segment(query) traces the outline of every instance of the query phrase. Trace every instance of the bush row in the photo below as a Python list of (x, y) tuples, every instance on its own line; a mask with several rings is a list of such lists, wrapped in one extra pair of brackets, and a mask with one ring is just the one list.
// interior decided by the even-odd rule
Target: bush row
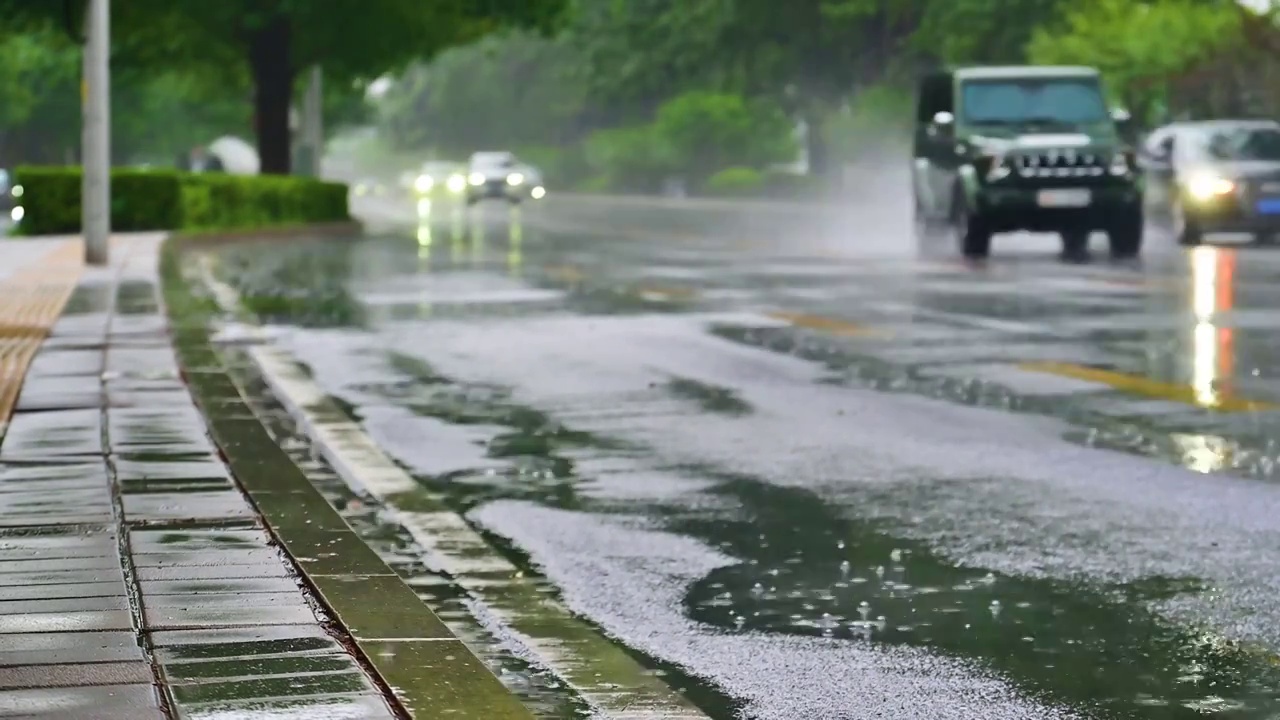
[[(166, 170), (113, 169), (111, 176), (111, 224), (114, 231), (245, 229), (281, 225), (349, 221), (348, 190), (345, 184), (292, 176), (245, 176), (215, 173), (197, 174)], [(17, 167), (13, 178), (24, 190), (21, 200), (23, 216), (18, 229), (21, 235), (61, 234), (75, 233), (81, 230), (81, 198), (82, 176), (80, 167)]]

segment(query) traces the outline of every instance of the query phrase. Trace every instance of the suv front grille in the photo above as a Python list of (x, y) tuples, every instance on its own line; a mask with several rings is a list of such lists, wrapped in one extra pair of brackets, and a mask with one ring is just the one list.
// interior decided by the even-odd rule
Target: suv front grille
[(1065, 178), (1100, 177), (1107, 173), (1108, 159), (1091, 152), (1082, 152), (1071, 149), (1048, 149), (1017, 154), (1009, 158), (1015, 173), (1024, 178)]

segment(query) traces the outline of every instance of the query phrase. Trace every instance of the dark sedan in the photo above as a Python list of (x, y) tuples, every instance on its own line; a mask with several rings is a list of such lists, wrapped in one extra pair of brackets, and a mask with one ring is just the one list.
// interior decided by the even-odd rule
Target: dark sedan
[(1253, 235), (1257, 241), (1268, 241), (1280, 232), (1280, 123), (1261, 120), (1216, 120), (1169, 125), (1153, 132), (1142, 146), (1141, 161), (1147, 180), (1146, 200), (1148, 216), (1158, 223), (1164, 224), (1182, 245), (1198, 245), (1210, 233), (1241, 233)]

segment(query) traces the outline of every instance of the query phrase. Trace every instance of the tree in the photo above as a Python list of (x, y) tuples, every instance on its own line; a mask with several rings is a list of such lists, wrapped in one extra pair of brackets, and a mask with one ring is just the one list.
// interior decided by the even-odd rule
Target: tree
[[(113, 61), (141, 68), (200, 68), (211, 73), (223, 73), (228, 84), (249, 77), (252, 91), (254, 126), (263, 173), (289, 173), (291, 164), (290, 110), (298, 70), (315, 65), (322, 66), (330, 82), (341, 84), (372, 78), (399, 67), (415, 57), (428, 57), (448, 46), (466, 42), (507, 23), (545, 26), (553, 23), (560, 9), (557, 0), (489, 0), (481, 5), (469, 0), (441, 0), (429, 3), (412, 0), (372, 0), (363, 4), (342, 0), (135, 0), (116, 4), (113, 19)], [(83, 7), (68, 0), (0, 0), (0, 26), (12, 28), (30, 27), (34, 23), (61, 22), (73, 30), (82, 24)]]
[(379, 126), (395, 147), (413, 150), (433, 150), (448, 155), (462, 155), (489, 147), (518, 147), (547, 144), (566, 145), (582, 137), (583, 87), (571, 71), (578, 57), (564, 42), (524, 31), (498, 32), (470, 45), (447, 50), (428, 64), (415, 64), (398, 77), (379, 103)]
[(1035, 32), (1026, 50), (1031, 61), (1050, 64), (1067, 63), (1095, 66), (1103, 71), (1116, 98), (1130, 107), (1137, 117), (1149, 120), (1171, 82), (1196, 70), (1203, 63), (1242, 44), (1240, 13), (1234, 5), (1196, 0), (1160, 0), (1149, 3), (1138, 3), (1131, 0), (1096, 0), (1075, 6), (1065, 14), (1062, 28), (1052, 31), (1042, 28)]

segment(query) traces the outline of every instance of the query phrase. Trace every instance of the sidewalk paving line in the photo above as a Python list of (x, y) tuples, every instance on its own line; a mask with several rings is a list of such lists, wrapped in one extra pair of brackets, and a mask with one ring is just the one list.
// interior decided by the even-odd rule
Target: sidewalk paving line
[[(364, 489), (381, 504), (389, 521), (404, 528), (454, 580), (519, 637), (519, 641), (601, 713), (601, 717), (616, 720), (705, 720), (707, 716), (639, 662), (527, 578), (525, 573), (493, 549), (471, 526), (390, 459), (358, 424), (349, 419), (331, 398), (303, 372), (295, 360), (279, 347), (253, 343), (243, 348), (254, 360), (277, 400), (286, 408), (335, 471), (349, 484)], [(207, 263), (202, 265), (202, 280), (226, 311), (239, 312), (240, 304), (235, 290), (214, 278)]]
[(210, 310), (191, 295), (179, 265), (180, 248), (166, 247), (168, 266), (162, 273), (180, 362), (186, 371), (188, 383), (205, 414), (212, 434), (241, 486), (310, 585), (405, 710), (413, 718), (459, 717), (492, 720), (532, 720), (532, 713), (462, 641), (457, 638), (409, 586), (362, 539), (270, 435), (224, 367), (209, 338)]

